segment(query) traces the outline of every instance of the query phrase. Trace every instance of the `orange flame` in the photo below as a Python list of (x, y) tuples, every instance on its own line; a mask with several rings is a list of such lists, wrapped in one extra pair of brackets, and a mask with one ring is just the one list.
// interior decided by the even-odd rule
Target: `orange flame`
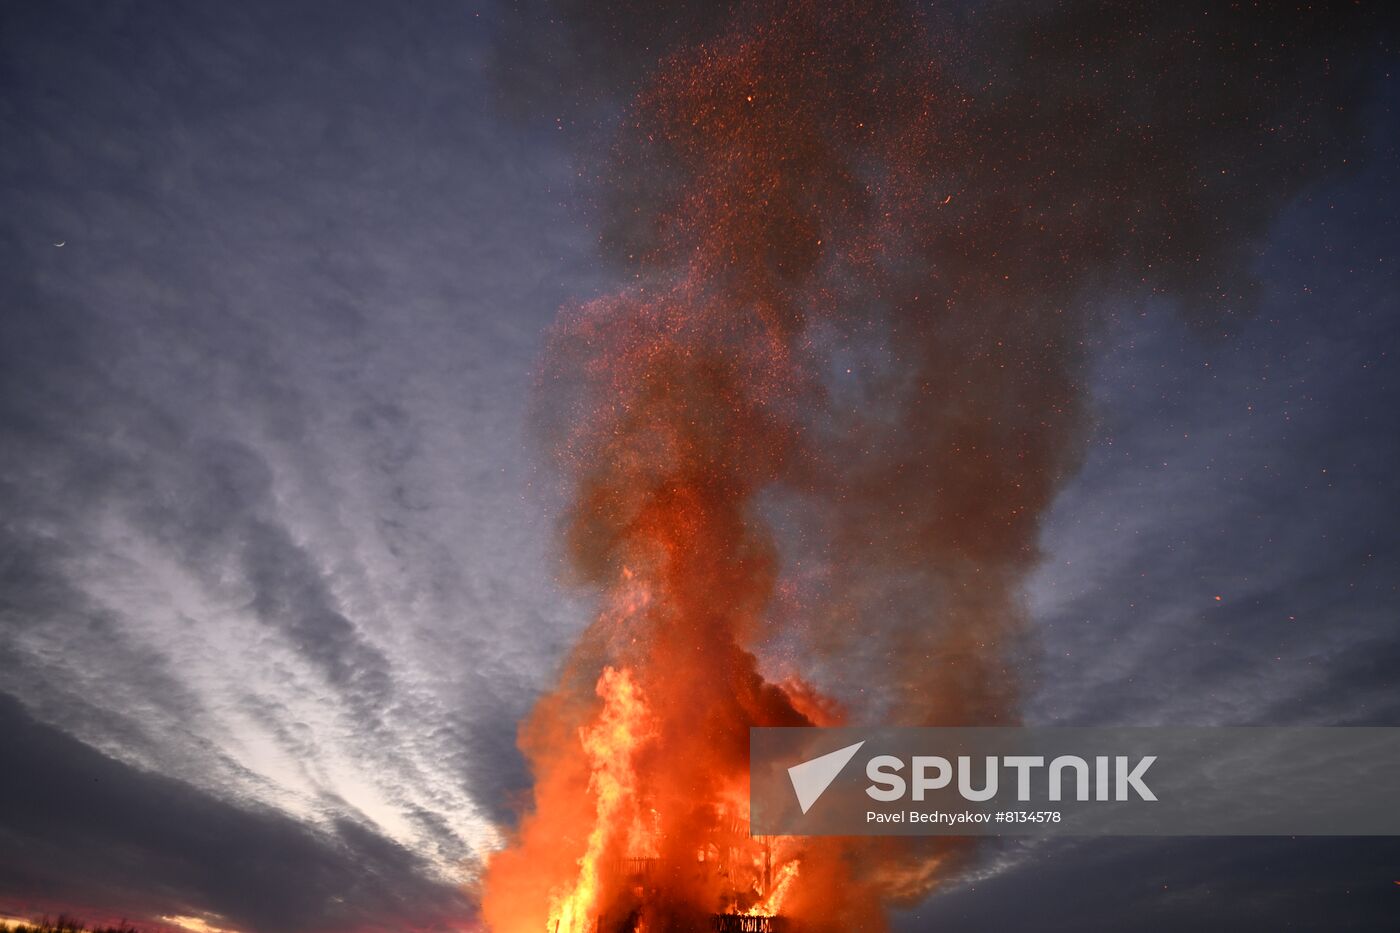
[(631, 759), (648, 736), (646, 707), (629, 673), (608, 667), (604, 670), (597, 686), (598, 695), (604, 700), (597, 722), (580, 732), (580, 741), (591, 771), (589, 790), (595, 801), (594, 822), (573, 888), (559, 899), (551, 910), (549, 928), (560, 933), (581, 933), (592, 930), (595, 917), (600, 908), (603, 861), (616, 845), (615, 834), (640, 822), (635, 811), (637, 786)]

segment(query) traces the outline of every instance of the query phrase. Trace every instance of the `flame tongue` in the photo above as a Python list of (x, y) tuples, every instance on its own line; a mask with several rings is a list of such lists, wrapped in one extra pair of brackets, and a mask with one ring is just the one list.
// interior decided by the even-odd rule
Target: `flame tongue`
[(595, 723), (581, 731), (580, 740), (591, 771), (588, 789), (595, 803), (592, 826), (574, 887), (550, 910), (550, 929), (563, 933), (579, 933), (593, 930), (600, 904), (608, 861), (618, 850), (628, 830), (639, 825), (640, 815), (637, 811), (637, 784), (633, 761), (638, 748), (649, 738), (647, 709), (629, 672), (608, 667), (604, 669), (596, 690), (604, 703)]

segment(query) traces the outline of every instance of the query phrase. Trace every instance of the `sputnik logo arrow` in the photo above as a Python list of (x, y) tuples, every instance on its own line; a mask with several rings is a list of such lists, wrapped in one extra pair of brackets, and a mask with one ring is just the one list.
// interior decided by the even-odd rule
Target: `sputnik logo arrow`
[(788, 773), (803, 814), (807, 813), (865, 742), (862, 741), (787, 768)]

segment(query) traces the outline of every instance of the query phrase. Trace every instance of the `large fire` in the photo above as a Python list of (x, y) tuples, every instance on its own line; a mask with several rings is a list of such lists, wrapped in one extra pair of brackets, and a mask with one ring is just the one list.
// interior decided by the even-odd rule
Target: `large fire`
[(565, 547), (576, 576), (602, 593), (601, 610), (522, 729), (521, 744), (535, 775), (534, 798), (509, 846), (489, 860), (483, 879), (483, 919), (497, 933), (800, 929), (803, 933), (884, 927), (882, 904), (927, 893), (959, 850), (953, 842), (749, 837), (747, 829), (747, 728), (838, 723), (842, 709), (803, 681), (759, 663), (775, 631), (780, 546), (761, 497), (779, 486), (803, 498), (824, 568), (819, 602), (803, 620), (794, 642), (815, 658), (855, 658), (879, 694), (865, 714), (910, 724), (996, 724), (1014, 721), (1016, 685), (1005, 656), (1023, 615), (1015, 593), (1034, 560), (1038, 521), (1076, 457), (1083, 409), (1080, 375), (1086, 317), (1073, 313), (1080, 290), (1113, 274), (1161, 291), (1232, 300), (1216, 282), (1300, 173), (1277, 172), (1232, 197), (1241, 219), (1233, 223), (1201, 185), (1201, 159), (1257, 159), (1257, 140), (1232, 128), (1277, 126), (1277, 84), (1264, 81), (1273, 49), (1160, 24), (1162, 68), (1188, 61), (1195, 81), (1215, 80), (1242, 114), (1220, 122), (1165, 85), (1133, 83), (1156, 4), (1096, 16), (1047, 6), (1043, 22), (1007, 34), (1015, 65), (995, 54), (953, 80), (934, 64), (921, 18), (883, 0), (778, 0), (746, 6), (715, 39), (669, 56), (630, 109), (612, 165), (610, 244), (632, 264), (628, 289), (564, 312), (543, 365), (545, 405), (572, 493)]
[[(895, 847), (848, 841), (749, 837), (746, 732), (750, 726), (835, 723), (836, 707), (799, 682), (769, 683), (749, 647), (762, 633), (778, 570), (775, 541), (757, 513), (756, 496), (809, 460), (804, 412), (820, 393), (806, 328), (876, 282), (889, 213), (879, 208), (899, 187), (901, 137), (933, 104), (926, 87), (887, 87), (881, 83), (881, 24), (853, 29), (838, 4), (793, 5), (779, 20), (680, 57), (646, 90), (633, 113), (638, 136), (661, 142), (686, 178), (681, 195), (661, 213), (644, 275), (632, 289), (579, 308), (560, 324), (546, 368), (568, 413), (561, 459), (576, 485), (568, 537), (573, 566), (606, 591), (604, 610), (573, 653), (557, 690), (539, 704), (521, 739), (536, 776), (534, 803), (513, 845), (490, 860), (484, 887), (484, 917), (495, 933), (571, 933), (644, 930), (770, 930), (778, 916), (800, 922), (803, 930), (879, 928), (881, 898), (903, 886), (928, 887), (939, 853), (900, 851), (902, 872), (886, 875)], [(833, 139), (866, 141), (882, 190), (834, 152)]]

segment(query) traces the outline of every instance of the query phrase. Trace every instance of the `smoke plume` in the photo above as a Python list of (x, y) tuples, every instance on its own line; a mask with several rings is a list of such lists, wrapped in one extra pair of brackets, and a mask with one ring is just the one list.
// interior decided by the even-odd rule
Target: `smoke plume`
[(1283, 203), (1352, 156), (1356, 115), (1342, 108), (1365, 78), (1366, 18), (1357, 8), (1073, 3), (975, 7), (958, 15), (918, 13), (894, 2), (798, 1), (746, 5), (562, 4), (550, 52), (585, 69), (584, 96), (633, 93), (597, 186), (603, 246), (627, 276), (619, 292), (563, 311), (541, 368), (541, 420), (571, 494), (563, 534), (570, 572), (601, 595), (600, 611), (520, 734), (537, 783), (516, 839), (487, 866), (482, 912), (494, 931), (709, 930), (712, 914), (784, 915), (809, 931), (882, 928), (882, 904), (925, 895), (964, 851), (956, 841), (754, 840), (747, 836), (747, 727), (872, 720), (917, 724), (1014, 724), (1018, 714), (1017, 647), (1024, 636), (1020, 584), (1035, 562), (1039, 521), (1078, 460), (1085, 431), (1085, 343), (1106, 309), (1171, 303), (1209, 332), (1252, 308), (1251, 257)]

